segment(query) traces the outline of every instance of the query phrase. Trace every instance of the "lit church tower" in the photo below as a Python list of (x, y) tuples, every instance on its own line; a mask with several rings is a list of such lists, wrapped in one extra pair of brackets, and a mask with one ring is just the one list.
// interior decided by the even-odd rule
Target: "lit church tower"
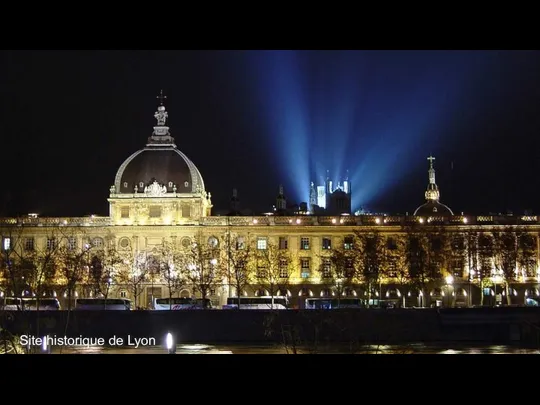
[(279, 187), (279, 191), (278, 195), (276, 199), (276, 209), (279, 211), (285, 211), (286, 209), (286, 199), (284, 195), (283, 187), (281, 184)]
[(317, 205), (317, 193), (315, 187), (314, 182), (311, 182), (310, 185), (310, 202), (309, 211), (313, 214), (315, 210), (315, 207), (313, 206)]
[(348, 194), (350, 194), (350, 188), (349, 177), (349, 173), (347, 169), (347, 172), (346, 177), (343, 183), (343, 191)]

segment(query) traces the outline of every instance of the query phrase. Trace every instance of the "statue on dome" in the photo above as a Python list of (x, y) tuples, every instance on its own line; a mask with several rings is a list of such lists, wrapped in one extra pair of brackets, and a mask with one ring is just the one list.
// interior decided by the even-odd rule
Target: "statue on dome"
[(159, 184), (155, 179), (153, 183), (148, 186), (145, 186), (144, 191), (145, 194), (149, 196), (161, 196), (167, 193), (167, 188), (163, 184), (163, 186)]
[(168, 117), (168, 113), (165, 111), (165, 107), (164, 106), (160, 106), (154, 116), (157, 120), (157, 125), (160, 126), (165, 126), (167, 117)]

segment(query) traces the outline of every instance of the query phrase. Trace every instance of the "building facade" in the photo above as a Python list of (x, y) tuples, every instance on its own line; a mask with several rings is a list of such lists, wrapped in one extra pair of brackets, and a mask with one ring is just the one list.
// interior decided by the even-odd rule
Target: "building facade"
[(17, 218), (0, 218), (2, 242), (0, 292), (3, 296), (56, 295), (66, 307), (76, 297), (104, 295), (132, 299), (137, 307), (149, 308), (155, 298), (174, 296), (204, 296), (220, 306), (234, 295), (288, 295), (293, 306), (302, 307), (306, 297), (358, 297), (375, 306), (385, 303), (402, 306), (536, 305), (539, 296), (540, 222), (537, 216), (475, 216), (455, 215), (451, 209), (440, 202), (440, 192), (435, 180), (434, 157), (429, 157), (429, 180), (424, 203), (410, 216), (370, 215), (350, 215), (351, 186), (348, 179), (334, 188), (327, 180), (325, 187), (311, 184), (309, 210), (294, 216), (286, 210), (281, 186), (275, 213), (261, 216), (212, 216), (211, 193), (206, 190), (202, 175), (192, 161), (178, 149), (166, 123), (167, 112), (162, 102), (155, 114), (157, 124), (143, 149), (132, 154), (121, 164), (110, 188), (109, 217), (47, 218), (33, 214)]

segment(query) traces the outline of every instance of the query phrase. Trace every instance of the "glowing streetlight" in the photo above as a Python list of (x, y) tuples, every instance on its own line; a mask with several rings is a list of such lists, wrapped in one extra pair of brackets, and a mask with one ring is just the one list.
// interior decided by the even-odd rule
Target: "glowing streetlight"
[(446, 284), (448, 285), (452, 285), (454, 280), (454, 279), (452, 275), (449, 275), (445, 277)]
[(171, 333), (169, 331), (166, 336), (166, 345), (168, 353), (169, 354), (175, 354), (176, 350), (176, 346), (174, 344), (173, 337)]

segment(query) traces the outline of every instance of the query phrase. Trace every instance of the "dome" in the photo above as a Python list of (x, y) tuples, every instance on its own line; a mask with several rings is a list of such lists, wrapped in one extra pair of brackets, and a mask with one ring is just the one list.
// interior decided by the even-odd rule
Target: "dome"
[(166, 193), (177, 193), (181, 194), (190, 193), (205, 193), (204, 183), (200, 172), (190, 159), (177, 148), (174, 139), (169, 132), (169, 127), (165, 125), (168, 114), (163, 104), (164, 95), (157, 96), (162, 101), (154, 116), (157, 120), (157, 124), (144, 149), (139, 150), (126, 159), (117, 172), (114, 184), (114, 194), (125, 194), (142, 193), (147, 191), (156, 196)]
[(454, 215), (451, 209), (447, 206), (435, 200), (430, 200), (416, 209), (414, 213), (415, 216), (452, 216)]
[(205, 191), (204, 183), (200, 172), (190, 159), (173, 145), (161, 147), (149, 146), (136, 152), (126, 159), (117, 172), (114, 185), (117, 193), (122, 194), (133, 194), (136, 186), (139, 192), (143, 192), (145, 186), (152, 184), (155, 181), (159, 184), (166, 187), (167, 192), (186, 193), (196, 193)]

